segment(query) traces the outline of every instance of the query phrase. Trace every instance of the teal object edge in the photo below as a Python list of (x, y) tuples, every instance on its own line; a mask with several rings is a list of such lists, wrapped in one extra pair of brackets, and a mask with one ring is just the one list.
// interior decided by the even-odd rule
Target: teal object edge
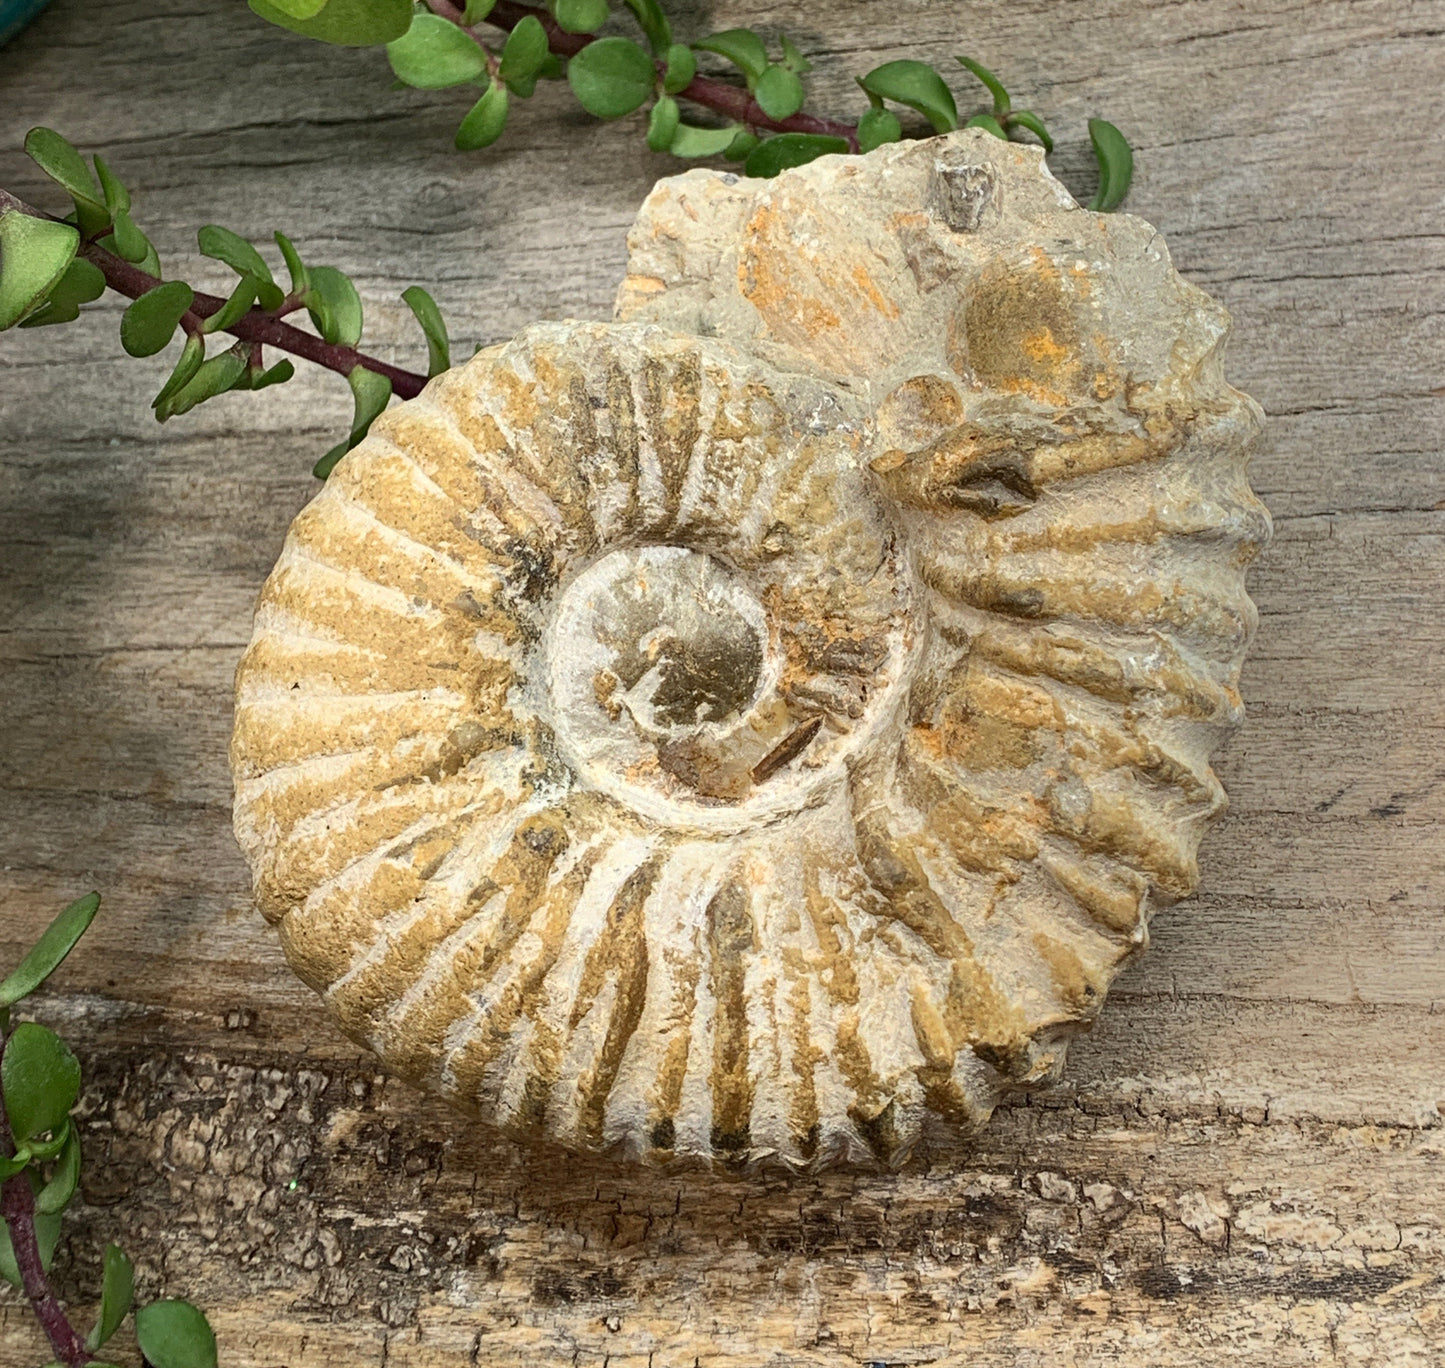
[(49, 0), (0, 0), (0, 46), (4, 45), (39, 13)]

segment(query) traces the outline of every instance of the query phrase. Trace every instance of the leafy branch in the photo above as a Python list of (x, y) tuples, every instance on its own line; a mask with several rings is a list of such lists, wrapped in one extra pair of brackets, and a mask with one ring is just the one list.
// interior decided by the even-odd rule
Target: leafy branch
[[(898, 109), (923, 117), (936, 134), (972, 126), (1004, 140), (1032, 138), (1052, 153), (1054, 138), (1037, 113), (1016, 108), (995, 73), (966, 55), (956, 60), (987, 91), (991, 105), (962, 119), (950, 85), (933, 66), (911, 59), (892, 60), (855, 79), (869, 105), (854, 124), (804, 111), (809, 60), (786, 35), (778, 35), (776, 54), (753, 29), (729, 29), (688, 44), (678, 42), (657, 0), (622, 0), (645, 42), (596, 32), (612, 17), (607, 0), (550, 0), (546, 9), (506, 0), (249, 0), (250, 8), (269, 21), (326, 43), (383, 47), (399, 82), (422, 89), (470, 88), (472, 103), (458, 126), (454, 142), (462, 150), (485, 148), (503, 135), (512, 101), (531, 97), (539, 80), (564, 79), (585, 110), (602, 120), (620, 119), (645, 109), (647, 146), (686, 160), (726, 157), (750, 176), (767, 177), (830, 153), (865, 153), (905, 136)], [(198, 249), (234, 272), (237, 279), (226, 296), (201, 292), (185, 281), (163, 279), (157, 250), (134, 221), (130, 192), (99, 155), (91, 167), (60, 133), (37, 127), (26, 137), (26, 153), (69, 195), (74, 209), (62, 218), (47, 214), (0, 188), (0, 330), (69, 322), (109, 287), (132, 301), (121, 322), (121, 346), (137, 358), (159, 354), (179, 332), (183, 342), (175, 367), (152, 402), (162, 423), (223, 393), (263, 389), (293, 378), (295, 356), (345, 376), (353, 397), (353, 419), (346, 436), (314, 465), (323, 479), (396, 395), (409, 399), (451, 362), (449, 334), (436, 303), (417, 285), (401, 295), (421, 325), (429, 353), (426, 375), (401, 368), (360, 351), (364, 311), (355, 284), (337, 267), (307, 264), (283, 233), (274, 238), (290, 280), (284, 289), (254, 244), (216, 224), (199, 229)], [(1089, 208), (1110, 211), (1125, 198), (1132, 174), (1132, 150), (1115, 125), (1093, 118), (1088, 127), (1099, 167), (1099, 186)], [(729, 81), (697, 71), (698, 54), (725, 60), (739, 79)], [(694, 105), (724, 121), (702, 125), (683, 119), (683, 104)], [(225, 350), (209, 350), (217, 332), (237, 339)], [(304, 312), (314, 332), (286, 320)], [(266, 347), (288, 355), (268, 367)]]
[[(689, 159), (716, 157), (742, 162), (745, 175), (766, 177), (829, 153), (865, 152), (903, 137), (902, 124), (888, 103), (922, 114), (938, 134), (961, 126), (955, 98), (942, 74), (924, 62), (908, 59), (889, 62), (857, 79), (870, 104), (856, 124), (803, 112), (808, 59), (786, 35), (780, 35), (777, 61), (758, 32), (739, 27), (678, 44), (658, 0), (622, 0), (647, 46), (623, 36), (596, 36), (612, 15), (607, 0), (550, 0), (546, 8), (497, 0), (248, 0), (252, 10), (273, 23), (321, 41), (352, 46), (385, 46), (393, 72), (402, 84), (424, 89), (483, 88), (456, 131), (455, 145), (463, 151), (485, 147), (502, 137), (512, 98), (530, 98), (539, 80), (564, 77), (586, 111), (602, 119), (619, 119), (650, 104), (646, 133), (649, 148)], [(984, 84), (993, 106), (963, 121), (1006, 140), (1032, 135), (1051, 153), (1054, 141), (1042, 119), (1030, 110), (1013, 110), (1008, 92), (991, 70), (962, 55), (957, 61)], [(1133, 165), (1127, 143), (1112, 125), (1093, 119), (1089, 128), (1100, 167), (1100, 190), (1090, 208), (1114, 209), (1125, 194)], [(696, 71), (697, 54), (720, 56), (742, 77), (743, 87)], [(684, 122), (679, 102), (691, 103), (728, 120), (720, 126)], [(487, 31), (490, 27), (507, 35), (500, 48)]]
[[(60, 1235), (62, 1215), (78, 1190), (81, 1165), (80, 1137), (72, 1113), (80, 1094), (81, 1068), (73, 1053), (52, 1030), (30, 1021), (11, 1026), (10, 1009), (39, 988), (89, 928), (101, 901), (93, 892), (66, 907), (0, 987), (0, 1276), (24, 1293), (49, 1342), (56, 1364), (71, 1368), (91, 1364), (106, 1368), (97, 1355), (133, 1310), (133, 1264), (116, 1244), (108, 1245), (103, 1256), (102, 1295), (97, 1322), (86, 1336), (76, 1329), (50, 1283), (49, 1272)], [(153, 1368), (217, 1368), (216, 1340), (206, 1317), (186, 1300), (166, 1299), (134, 1309), (134, 1326), (144, 1363)]]
[[(97, 299), (107, 287), (132, 300), (121, 321), (121, 343), (130, 356), (147, 357), (163, 351), (179, 329), (185, 341), (174, 369), (152, 402), (157, 418), (163, 422), (225, 392), (262, 389), (291, 379), (295, 365), (286, 358), (267, 368), (264, 348), (269, 346), (345, 375), (354, 397), (355, 415), (349, 435), (316, 464), (321, 477), (360, 439), (394, 393), (406, 399), (419, 393), (427, 378), (451, 364), (448, 332), (433, 299), (417, 286), (402, 295), (418, 319), (429, 347), (428, 375), (408, 371), (357, 350), (363, 327), (363, 306), (353, 281), (336, 267), (306, 264), (292, 243), (279, 231), (274, 237), (289, 274), (290, 289), (283, 292), (256, 246), (228, 229), (209, 224), (198, 231), (199, 251), (229, 267), (239, 278), (227, 297), (201, 292), (181, 280), (162, 280), (157, 250), (133, 219), (131, 194), (101, 156), (94, 157), (94, 175), (74, 146), (53, 130), (37, 127), (26, 137), (26, 153), (72, 198), (73, 212), (61, 220), (0, 189), (0, 329), (73, 322), (81, 305)], [(223, 330), (238, 339), (229, 349), (207, 356), (208, 338)], [(284, 320), (304, 309), (316, 331), (309, 333)]]

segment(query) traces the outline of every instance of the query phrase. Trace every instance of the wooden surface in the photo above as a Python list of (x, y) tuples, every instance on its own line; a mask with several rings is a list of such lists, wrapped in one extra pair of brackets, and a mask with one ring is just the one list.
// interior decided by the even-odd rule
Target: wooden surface
[[(679, 18), (684, 35), (742, 22), (785, 27), (815, 59), (818, 108), (855, 110), (851, 75), (894, 56), (969, 52), (997, 68), (1063, 139), (1057, 171), (1081, 193), (1091, 189), (1083, 120), (1104, 112), (1134, 140), (1139, 172), (1129, 206), (1164, 230), (1181, 270), (1223, 299), (1237, 320), (1230, 375), (1271, 414), (1254, 481), (1276, 517), (1276, 538), (1252, 579), (1262, 627), (1245, 679), (1250, 719), (1219, 760), (1233, 811), (1205, 842), (1202, 895), (1161, 917), (1150, 952), (1119, 981), (1096, 1032), (1075, 1043), (1065, 1086), (1003, 1110), (975, 1147), (908, 1173), (757, 1182), (656, 1176), (511, 1150), (376, 1074), (293, 979), (251, 905), (228, 814), (229, 690), (255, 593), (349, 408), (342, 384), (316, 373), (261, 396), (230, 396), (159, 429), (147, 410), (164, 368), (121, 355), (114, 301), (72, 326), (0, 338), (0, 963), (9, 963), (63, 901), (96, 886), (106, 895), (100, 922), (36, 1010), (74, 1040), (84, 1064), (87, 1174), (59, 1261), (62, 1290), (79, 1305), (95, 1299), (100, 1244), (115, 1236), (136, 1256), (145, 1292), (189, 1296), (212, 1312), (227, 1365), (744, 1365), (1438, 1364), (1445, 1360), (1445, 472), (1445, 5), (1431, 0), (1112, 0), (794, 5), (732, 0)], [(361, 283), (376, 350), (417, 363), (419, 341), (395, 296), (413, 280), (433, 289), (464, 342), (497, 340), (536, 317), (605, 316), (624, 258), (624, 232), (652, 180), (676, 165), (644, 151), (636, 127), (592, 124), (555, 88), (520, 109), (498, 149), (465, 158), (449, 148), (457, 97), (394, 91), (378, 54), (322, 49), (265, 27), (236, 0), (60, 0), (0, 57), (0, 185), (53, 203), (17, 150), (26, 128), (43, 121), (112, 160), (171, 271), (212, 287), (221, 279), (195, 252), (194, 228), (212, 220), (261, 238), (278, 226)], [(0, 1296), (0, 1365), (47, 1358), (24, 1307)]]

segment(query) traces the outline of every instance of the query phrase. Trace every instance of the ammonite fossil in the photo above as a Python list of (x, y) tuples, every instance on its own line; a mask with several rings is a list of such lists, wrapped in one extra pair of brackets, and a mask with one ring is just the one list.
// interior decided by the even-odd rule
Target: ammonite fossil
[(975, 131), (816, 162), (764, 182), (699, 169), (659, 184), (638, 218), (615, 322), (541, 323), (446, 374), (380, 419), (295, 522), (263, 594), (236, 688), (236, 830), (292, 966), (392, 1069), (509, 1132), (652, 1161), (899, 1162), (930, 1131), (977, 1127), (1006, 1089), (1049, 1079), (1158, 908), (1192, 891), (1199, 838), (1224, 801), (1207, 755), (1239, 717), (1238, 670), (1255, 621), (1243, 574), (1269, 529), (1244, 473), (1260, 412), (1220, 374), (1226, 314), (1174, 272), (1160, 236), (1141, 220), (1079, 209), (1031, 150)]

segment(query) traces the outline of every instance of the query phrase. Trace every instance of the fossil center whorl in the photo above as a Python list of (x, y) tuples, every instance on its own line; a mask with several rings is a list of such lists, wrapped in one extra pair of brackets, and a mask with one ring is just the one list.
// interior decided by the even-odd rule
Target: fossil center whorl
[(780, 670), (764, 608), (737, 576), (712, 555), (677, 546), (653, 545), (613, 549), (589, 566), (562, 591), (545, 637), (551, 716), (562, 749), (575, 768), (618, 797), (658, 808), (647, 800), (656, 796), (680, 804), (718, 805), (745, 797), (744, 778), (757, 759), (750, 757), (751, 715), (761, 696), (774, 690)]
[(717, 553), (667, 543), (608, 550), (563, 586), (551, 610), (540, 647), (548, 700), (544, 713), (565, 764), (581, 779), (651, 820), (714, 833), (734, 832), (822, 800), (844, 780), (844, 761), (888, 711), (903, 676), (907, 600), (891, 557), (846, 616), (801, 618), (789, 608), (818, 585), (791, 584), (765, 561), (750, 574), (727, 564)]

